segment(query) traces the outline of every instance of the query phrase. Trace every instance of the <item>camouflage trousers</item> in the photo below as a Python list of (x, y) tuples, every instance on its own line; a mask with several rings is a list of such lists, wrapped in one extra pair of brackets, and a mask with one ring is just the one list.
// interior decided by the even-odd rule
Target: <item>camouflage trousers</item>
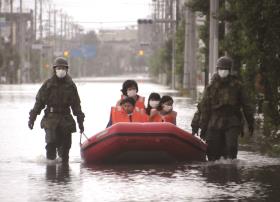
[(206, 141), (208, 145), (207, 152), (207, 157), (209, 161), (212, 161), (220, 159), (221, 157), (233, 159), (237, 159), (238, 147), (238, 135), (239, 137), (241, 131), (240, 127), (232, 127), (224, 130), (210, 129), (206, 131)]
[(69, 153), (71, 146), (72, 142), (72, 138), (71, 133), (70, 133), (67, 131), (65, 131), (59, 127), (55, 128), (57, 129), (45, 129), (46, 134), (45, 138), (46, 144), (46, 155), (47, 159), (53, 160), (56, 159), (57, 155), (61, 158), (63, 162), (68, 162), (69, 158)]

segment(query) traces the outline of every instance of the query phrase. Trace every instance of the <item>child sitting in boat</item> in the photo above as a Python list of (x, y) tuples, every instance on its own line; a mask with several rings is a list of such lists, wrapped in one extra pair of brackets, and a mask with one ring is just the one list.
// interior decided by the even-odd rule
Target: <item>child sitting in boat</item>
[(145, 109), (147, 115), (150, 116), (152, 111), (157, 111), (157, 106), (158, 108), (159, 104), (161, 98), (159, 94), (154, 92), (149, 95), (146, 111)]
[(174, 124), (175, 126), (176, 124), (176, 120), (177, 114), (178, 113), (173, 110), (173, 104), (174, 102), (171, 96), (168, 96), (166, 95), (162, 97), (157, 108), (158, 109), (152, 109), (150, 113), (149, 120), (149, 121), (154, 122), (169, 122)]
[(135, 106), (136, 102), (135, 101), (132, 97), (127, 97), (120, 102), (120, 106), (112, 107), (111, 110), (110, 120), (106, 127), (108, 127), (114, 124), (121, 122), (146, 122), (148, 121), (148, 117), (147, 116), (143, 110), (141, 110)]
[(120, 106), (121, 101), (126, 98), (129, 97), (133, 98), (134, 99), (136, 103), (135, 104), (136, 107), (141, 110), (145, 110), (145, 106), (144, 101), (145, 103), (145, 97), (143, 97), (137, 94), (138, 92), (138, 85), (136, 81), (134, 80), (127, 80), (123, 83), (121, 91), (122, 93), (121, 99), (117, 102), (116, 106)]

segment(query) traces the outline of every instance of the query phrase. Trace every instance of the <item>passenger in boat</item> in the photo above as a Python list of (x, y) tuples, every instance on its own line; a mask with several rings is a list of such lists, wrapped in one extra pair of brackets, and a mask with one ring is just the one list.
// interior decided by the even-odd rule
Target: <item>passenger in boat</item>
[(157, 106), (158, 108), (159, 104), (161, 98), (159, 94), (154, 92), (150, 94), (148, 100), (146, 111), (146, 113), (149, 117), (151, 113), (151, 112), (156, 111), (157, 111)]
[(137, 94), (138, 92), (138, 85), (136, 81), (134, 80), (127, 80), (123, 83), (121, 91), (122, 93), (121, 99), (117, 102), (116, 106), (120, 106), (121, 101), (125, 98), (130, 97), (132, 97), (135, 101), (136, 102), (135, 106), (141, 110), (145, 110), (145, 106), (144, 101), (145, 103), (145, 97), (143, 97)]
[(142, 110), (141, 110), (135, 106), (136, 102), (135, 101), (132, 97), (127, 97), (120, 102), (120, 106), (112, 107), (110, 116), (110, 120), (106, 127), (108, 127), (114, 124), (121, 122), (146, 122), (148, 121), (148, 117), (144, 111)]
[(68, 163), (69, 157), (69, 153), (71, 146), (71, 133), (76, 132), (76, 124), (71, 114), (71, 110), (76, 117), (81, 134), (84, 130), (84, 126), (83, 124), (85, 116), (81, 109), (80, 100), (76, 86), (68, 73), (68, 63), (66, 59), (61, 57), (55, 59), (53, 67), (53, 76), (45, 82), (38, 91), (35, 104), (29, 115), (28, 127), (32, 130), (37, 116), (41, 113), (41, 110), (45, 108), (44, 112), (45, 114), (41, 122), (41, 127), (45, 129), (46, 135), (45, 134), (46, 148), (46, 158), (49, 160), (56, 160), (57, 154), (61, 158), (63, 163)]
[(174, 102), (171, 96), (165, 95), (166, 96), (162, 96), (161, 101), (160, 99), (159, 105), (157, 109), (152, 111), (149, 117), (149, 121), (154, 122), (168, 122), (172, 123), (176, 125), (176, 120), (177, 114), (178, 113), (173, 110), (173, 102)]
[(248, 124), (249, 136), (253, 135), (254, 125), (254, 110), (245, 91), (242, 81), (235, 76), (230, 75), (233, 65), (233, 60), (225, 55), (217, 60), (217, 65), (216, 65), (218, 76), (210, 85), (205, 88), (200, 107), (201, 111), (200, 120), (201, 136), (205, 136), (208, 145), (207, 152), (207, 156), (209, 161), (218, 160), (222, 155), (226, 158), (233, 159), (237, 158), (238, 148), (238, 137), (242, 132), (243, 123), (242, 112)]

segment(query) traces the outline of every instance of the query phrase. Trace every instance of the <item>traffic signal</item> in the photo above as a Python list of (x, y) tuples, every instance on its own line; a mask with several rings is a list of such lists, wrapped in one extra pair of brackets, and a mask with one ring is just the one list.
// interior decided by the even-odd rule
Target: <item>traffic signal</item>
[(152, 24), (153, 22), (153, 20), (151, 19), (138, 19), (137, 22), (139, 24)]
[(144, 50), (139, 50), (138, 53), (139, 56), (144, 56)]
[(63, 53), (63, 56), (66, 58), (70, 57), (69, 56), (69, 51), (65, 50)]

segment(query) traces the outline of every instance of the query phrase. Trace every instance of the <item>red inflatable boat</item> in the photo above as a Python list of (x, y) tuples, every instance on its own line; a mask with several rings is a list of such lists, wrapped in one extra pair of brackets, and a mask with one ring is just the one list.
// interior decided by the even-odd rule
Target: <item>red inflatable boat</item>
[(206, 144), (191, 134), (181, 129), (170, 123), (157, 123), (118, 123), (87, 139), (81, 146), (81, 155), (86, 163), (145, 163), (171, 162), (194, 161), (206, 161)]

